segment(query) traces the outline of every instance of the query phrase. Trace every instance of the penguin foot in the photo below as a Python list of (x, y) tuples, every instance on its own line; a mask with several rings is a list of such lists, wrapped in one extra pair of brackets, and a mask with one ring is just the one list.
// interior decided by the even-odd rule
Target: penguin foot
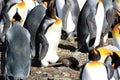
[(35, 67), (41, 67), (41, 61), (39, 59), (33, 58), (35, 59), (32, 59), (31, 65)]

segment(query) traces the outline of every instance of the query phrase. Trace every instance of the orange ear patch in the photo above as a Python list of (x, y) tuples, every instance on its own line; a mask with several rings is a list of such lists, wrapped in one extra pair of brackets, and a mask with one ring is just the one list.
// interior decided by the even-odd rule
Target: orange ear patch
[(56, 25), (60, 25), (62, 22), (63, 21), (59, 18), (56, 18), (55, 26)]
[(45, 0), (43, 3), (47, 8), (48, 4)]
[(120, 32), (119, 34), (120, 31), (119, 26), (120, 28), (120, 23), (116, 25), (114, 26), (116, 27), (114, 27), (112, 32), (113, 36), (120, 37)]
[(22, 0), (22, 2), (17, 4), (16, 5), (17, 8), (22, 8), (26, 7), (26, 5), (24, 1)]

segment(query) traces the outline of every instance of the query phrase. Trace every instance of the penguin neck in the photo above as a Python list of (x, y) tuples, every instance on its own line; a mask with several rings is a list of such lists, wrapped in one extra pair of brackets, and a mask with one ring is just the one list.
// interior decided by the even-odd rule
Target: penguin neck
[(16, 4), (17, 8), (24, 8), (26, 6), (26, 2), (25, 4), (24, 0), (21, 0), (21, 3)]
[(118, 3), (120, 3), (120, 0), (117, 0)]

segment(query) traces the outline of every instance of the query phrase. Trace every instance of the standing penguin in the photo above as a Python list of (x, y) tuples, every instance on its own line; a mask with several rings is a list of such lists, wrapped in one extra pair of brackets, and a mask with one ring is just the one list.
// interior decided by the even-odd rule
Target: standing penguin
[[(36, 36), (36, 54), (35, 58), (39, 58), (37, 59), (41, 60), (42, 67), (43, 66), (48, 66), (50, 62), (51, 63), (56, 63), (58, 61), (59, 57), (57, 53), (57, 50), (61, 35), (62, 24), (62, 20), (56, 16), (55, 9), (53, 8), (48, 8), (46, 11), (46, 15), (43, 19), (37, 31)], [(41, 47), (40, 45), (41, 43)]]
[(6, 48), (4, 52), (2, 54), (2, 73), (4, 74), (5, 78), (5, 80), (9, 79), (12, 80), (27, 80), (30, 70), (31, 64), (31, 54), (30, 39), (30, 33), (23, 27), (22, 27), (20, 22), (16, 21), (17, 22), (13, 22), (12, 27), (10, 27), (7, 31), (5, 35), (5, 40), (3, 44), (4, 46), (5, 44)]
[[(42, 3), (39, 3), (39, 5), (33, 8), (28, 15), (25, 21), (24, 26), (30, 33), (31, 35), (31, 42), (32, 50), (32, 54), (34, 57), (36, 52), (35, 49), (35, 36), (38, 28), (41, 22), (45, 15), (45, 12), (47, 8), (44, 3), (44, 2), (40, 2)], [(46, 3), (47, 2), (45, 2), (45, 3)]]
[[(114, 80), (119, 80), (119, 70), (118, 72), (120, 63), (119, 61), (120, 59), (120, 51), (116, 51), (115, 49), (108, 49), (108, 47), (100, 47), (98, 48), (97, 48), (90, 52), (92, 53), (89, 54), (99, 54), (100, 55), (100, 59), (98, 61), (101, 63), (105, 64), (108, 69), (109, 72), (113, 71), (113, 72), (115, 73), (110, 74), (110, 76), (113, 75), (113, 76), (111, 80), (114, 78), (116, 79)], [(110, 70), (109, 68), (113, 68), (113, 70), (112, 69)]]
[(89, 52), (89, 50), (94, 48), (98, 46), (100, 41), (100, 38), (102, 30), (104, 17), (104, 8), (103, 4), (101, 0), (87, 0), (80, 13), (77, 27), (77, 34), (78, 40), (77, 38), (78, 42), (78, 50), (82, 52)]
[(66, 39), (66, 37), (73, 35), (74, 31), (76, 31), (76, 28), (77, 24), (80, 11), (79, 5), (77, 0), (72, 1), (74, 0), (56, 0), (56, 7), (58, 15), (62, 20), (63, 22), (63, 31), (68, 35), (64, 35), (64, 32), (63, 35), (62, 39)]
[(113, 4), (112, 0), (102, 0), (104, 6), (105, 12), (105, 16), (103, 26), (101, 39), (101, 43), (99, 44), (103, 45), (106, 41), (108, 37), (108, 32), (112, 31), (111, 30), (111, 26), (113, 25), (115, 18), (114, 10), (113, 5)]
[[(101, 55), (100, 54), (95, 52), (96, 53), (90, 53), (88, 57), (90, 61), (85, 64), (84, 65), (82, 68), (80, 76), (80, 80), (110, 80), (112, 76), (112, 74), (110, 77), (110, 74), (112, 73), (108, 72), (108, 69), (110, 68), (106, 67), (107, 66), (103, 63), (99, 62), (100, 57)], [(111, 69), (112, 71), (112, 66)]]

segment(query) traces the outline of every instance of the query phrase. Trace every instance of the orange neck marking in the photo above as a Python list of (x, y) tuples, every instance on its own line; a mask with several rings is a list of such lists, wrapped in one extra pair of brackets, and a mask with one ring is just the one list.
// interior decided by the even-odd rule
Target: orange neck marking
[(24, 0), (20, 0), (23, 2), (16, 4), (17, 9), (18, 8), (22, 8), (26, 7), (26, 2), (25, 4)]
[(91, 61), (88, 65), (89, 67), (100, 66), (102, 65), (100, 62), (96, 61)]
[(55, 24), (58, 25), (62, 23), (62, 20), (61, 19), (56, 17), (56, 20)]

